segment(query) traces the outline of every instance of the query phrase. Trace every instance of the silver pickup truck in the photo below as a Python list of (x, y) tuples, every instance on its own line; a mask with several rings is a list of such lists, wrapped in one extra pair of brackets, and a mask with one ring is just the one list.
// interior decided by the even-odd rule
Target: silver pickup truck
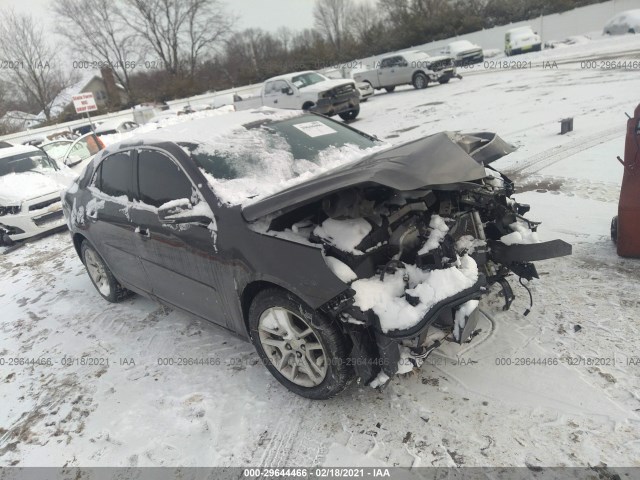
[(411, 84), (417, 89), (427, 88), (429, 82), (436, 81), (442, 84), (446, 83), (453, 77), (461, 78), (456, 72), (453, 58), (446, 56), (431, 56), (424, 52), (416, 50), (389, 56), (382, 58), (375, 69), (353, 73), (353, 79), (357, 82), (366, 82), (376, 89), (385, 89), (390, 93), (399, 85)]

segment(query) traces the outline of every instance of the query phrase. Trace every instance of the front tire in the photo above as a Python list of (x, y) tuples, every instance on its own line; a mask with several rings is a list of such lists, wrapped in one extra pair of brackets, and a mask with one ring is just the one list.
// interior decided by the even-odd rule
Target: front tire
[(347, 362), (349, 351), (348, 340), (335, 323), (325, 316), (312, 309), (294, 295), (283, 290), (274, 288), (263, 290), (256, 295), (249, 310), (249, 326), (251, 340), (264, 364), (274, 377), (288, 389), (294, 393), (310, 399), (324, 400), (333, 397), (342, 391), (352, 379), (354, 374)]
[(394, 91), (396, 87), (394, 86), (390, 86), (392, 87), (384, 87), (385, 89), (388, 93), (392, 93)]
[(358, 115), (360, 110), (359, 107), (355, 108), (355, 109), (340, 113), (339, 116), (345, 121), (350, 121), (355, 119)]
[(119, 302), (133, 293), (125, 288), (117, 281), (108, 267), (102, 258), (92, 245), (85, 239), (81, 245), (82, 259), (88, 274), (94, 286), (100, 295), (106, 300), (112, 303)]
[(443, 77), (437, 80), (441, 84), (447, 84), (449, 81), (451, 77)]
[(612, 218), (610, 230), (611, 234), (611, 238), (615, 245), (616, 243), (617, 245), (618, 233), (618, 216), (616, 216)]
[(427, 88), (429, 81), (428, 77), (423, 73), (419, 72), (414, 75), (413, 80), (413, 84), (414, 88), (419, 89), (423, 89)]

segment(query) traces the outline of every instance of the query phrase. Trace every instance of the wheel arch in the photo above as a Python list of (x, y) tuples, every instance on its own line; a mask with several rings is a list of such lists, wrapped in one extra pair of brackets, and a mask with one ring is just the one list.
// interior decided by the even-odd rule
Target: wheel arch
[(248, 335), (250, 334), (249, 321), (249, 310), (253, 301), (259, 292), (270, 288), (279, 289), (286, 292), (291, 293), (289, 290), (275, 283), (264, 280), (256, 280), (247, 284), (242, 291), (240, 298), (243, 321)]
[(303, 110), (308, 110), (312, 108), (315, 104), (316, 103), (309, 101), (307, 101), (303, 104), (302, 109)]
[(85, 236), (79, 233), (74, 233), (72, 237), (73, 244), (76, 252), (80, 259), (84, 262), (83, 258), (82, 257), (81, 246), (83, 241), (87, 240)]
[(412, 82), (414, 81), (416, 76), (419, 74), (423, 74), (428, 79), (429, 77), (425, 71), (423, 70), (416, 70), (412, 75)]

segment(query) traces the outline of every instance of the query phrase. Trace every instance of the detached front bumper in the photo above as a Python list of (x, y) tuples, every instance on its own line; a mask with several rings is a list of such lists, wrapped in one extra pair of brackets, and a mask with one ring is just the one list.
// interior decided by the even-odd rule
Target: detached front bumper
[(356, 90), (346, 95), (336, 96), (337, 97), (319, 99), (317, 103), (310, 110), (313, 112), (328, 116), (332, 116), (349, 111), (351, 111), (359, 108), (360, 99), (358, 91)]

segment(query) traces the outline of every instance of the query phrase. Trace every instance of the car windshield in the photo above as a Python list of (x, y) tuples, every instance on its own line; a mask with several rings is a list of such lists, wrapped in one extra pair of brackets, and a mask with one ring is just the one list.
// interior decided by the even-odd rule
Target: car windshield
[(35, 172), (44, 174), (44, 172), (57, 170), (55, 163), (44, 152), (28, 152), (0, 159), (0, 176), (2, 176), (14, 173)]
[(303, 74), (292, 76), (292, 82), (297, 88), (301, 89), (314, 84), (322, 82), (328, 80), (323, 76), (314, 72), (309, 72)]
[(230, 180), (250, 177), (255, 178), (271, 177), (280, 168), (282, 176), (290, 178), (312, 171), (319, 166), (330, 152), (345, 146), (358, 150), (363, 150), (380, 144), (374, 139), (324, 117), (313, 115), (304, 115), (293, 118), (279, 121), (266, 120), (243, 126), (243, 131), (234, 131), (234, 137), (242, 139), (243, 149), (229, 143), (229, 149), (224, 148), (225, 142), (218, 145), (208, 145), (184, 144), (197, 164), (213, 177), (220, 180)]
[(62, 158), (67, 151), (69, 147), (73, 142), (68, 140), (63, 141), (59, 141), (46, 144), (41, 146), (42, 150), (44, 150), (52, 159), (58, 160)]

